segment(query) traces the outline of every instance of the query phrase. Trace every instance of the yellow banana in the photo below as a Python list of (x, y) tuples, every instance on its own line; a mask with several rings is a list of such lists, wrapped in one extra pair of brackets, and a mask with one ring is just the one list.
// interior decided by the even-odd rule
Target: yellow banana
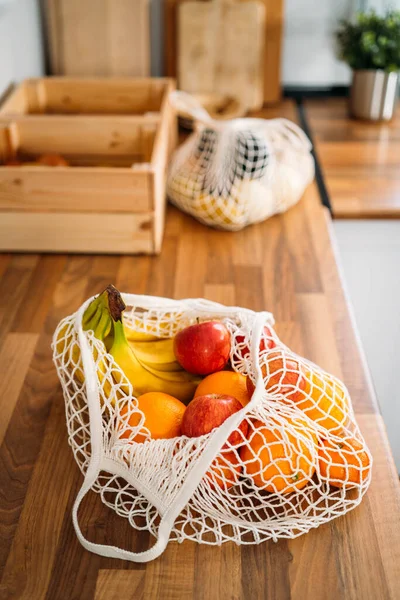
[(104, 337), (103, 342), (107, 351), (108, 353), (112, 345), (114, 337), (113, 331), (113, 327), (111, 327), (110, 332)]
[(142, 342), (129, 342), (135, 354), (140, 361), (146, 365), (148, 364), (157, 368), (157, 366), (161, 366), (166, 363), (173, 363), (174, 367), (170, 369), (168, 368), (164, 370), (177, 370), (182, 369), (176, 359), (173, 348), (173, 339), (161, 339), (156, 341)]
[[(106, 336), (110, 334), (112, 326), (112, 321), (108, 306), (110, 295), (116, 295), (120, 298), (119, 294), (112, 286), (108, 286), (104, 292), (95, 298), (90, 304), (85, 311), (82, 318), (82, 326), (85, 331), (89, 330), (93, 330), (95, 336), (102, 341)], [(84, 383), (84, 375), (79, 344), (75, 338), (73, 324), (67, 324), (59, 330), (56, 342), (56, 351), (61, 354), (67, 350), (68, 354), (64, 359), (70, 371), (79, 383)], [(105, 379), (107, 367), (104, 357), (97, 362), (97, 373), (100, 385), (103, 385), (105, 394), (109, 394), (111, 390), (110, 384)], [(94, 360), (98, 360), (98, 352), (96, 347), (93, 352)]]
[[(112, 387), (111, 382), (107, 379), (107, 375), (108, 369), (110, 363), (109, 358), (107, 354), (100, 356), (98, 351), (95, 346), (93, 349), (93, 357), (96, 363), (96, 372), (99, 385), (102, 389), (104, 393), (100, 393), (100, 398), (102, 405), (104, 400), (110, 399), (111, 395)], [(115, 400), (114, 396), (111, 400), (111, 405), (114, 406), (115, 404)], [(101, 398), (103, 394), (104, 398)]]
[(152, 334), (147, 333), (139, 331), (133, 329), (124, 321), (124, 328), (127, 340), (130, 342), (149, 342), (159, 340), (160, 338)]
[[(60, 329), (56, 341), (56, 349), (59, 354), (67, 353), (64, 357), (64, 361), (74, 378), (80, 383), (84, 383), (84, 375), (80, 349), (79, 345), (74, 334), (74, 326), (70, 323), (66, 323), (65, 326)], [(100, 319), (99, 304), (95, 299), (86, 310), (83, 316), (83, 323), (85, 328), (90, 328), (91, 323), (96, 327)]]
[[(139, 318), (135, 315), (132, 316), (132, 324), (124, 320), (124, 327), (128, 341), (139, 342), (147, 342), (170, 338), (171, 334), (171, 329), (167, 321), (161, 322), (161, 323), (154, 317), (148, 318), (144, 321)], [(154, 332), (154, 328), (160, 331), (162, 335), (157, 335), (152, 332), (152, 325)], [(171, 313), (166, 313), (165, 316), (168, 320), (171, 316)], [(148, 331), (139, 331), (144, 327), (148, 329)]]
[[(127, 340), (121, 319), (114, 321), (114, 341), (110, 351), (115, 361), (120, 367), (132, 385), (136, 395), (140, 395), (147, 392), (156, 391), (167, 393), (175, 397), (184, 402), (186, 402), (192, 399), (197, 383), (194, 378), (185, 372), (179, 373), (174, 373), (175, 377), (168, 379), (162, 377), (163, 373), (158, 372), (141, 363), (135, 354), (134, 350)], [(121, 383), (121, 378), (113, 371), (113, 376), (117, 383)], [(126, 393), (129, 391), (122, 386), (122, 390)]]
[(87, 326), (88, 328), (93, 329), (94, 334), (97, 339), (103, 341), (105, 337), (109, 334), (112, 326), (112, 321), (108, 310), (106, 306), (100, 306), (99, 308), (100, 312), (100, 316), (97, 324), (91, 327)]
[(188, 402), (193, 398), (196, 388), (200, 382), (200, 378), (187, 372), (181, 368), (179, 371), (161, 371), (158, 364), (156, 368), (149, 364), (143, 365), (141, 366), (146, 370), (148, 374), (146, 377), (148, 379), (151, 374), (152, 378), (152, 385), (157, 385), (158, 388), (150, 391), (162, 391), (178, 398), (183, 402)]
[[(96, 338), (103, 342), (107, 352), (103, 356), (95, 346), (93, 350), (93, 357), (96, 363), (98, 383), (102, 390), (102, 401), (109, 399), (115, 405), (115, 399), (129, 393), (128, 385), (123, 386), (122, 377), (115, 369), (111, 371), (114, 382), (122, 385), (112, 393), (112, 383), (106, 374), (110, 372), (110, 354), (132, 385), (136, 396), (152, 390), (167, 393), (185, 402), (191, 401), (199, 379), (183, 370), (175, 358), (172, 339), (160, 338), (152, 334), (135, 331), (122, 322), (122, 313), (125, 307), (120, 294), (113, 286), (108, 286), (105, 291), (93, 300), (83, 315), (82, 326), (85, 331), (92, 330)], [(84, 382), (80, 348), (71, 323), (67, 323), (59, 331), (56, 341), (57, 353), (68, 351), (67, 363), (73, 371), (73, 375), (80, 383)]]
[(182, 369), (179, 371), (161, 371), (151, 365), (143, 365), (149, 372), (166, 381), (171, 382), (193, 382), (196, 387), (200, 382), (201, 378), (186, 371)]
[[(92, 329), (96, 338), (103, 342), (113, 337), (113, 312), (119, 315), (125, 307), (120, 294), (113, 285), (109, 285), (106, 289), (94, 302), (98, 301), (98, 307), (92, 318), (88, 320), (83, 319), (83, 327), (85, 330)], [(112, 389), (112, 384), (107, 377), (107, 373), (109, 370), (110, 362), (108, 354), (101, 355), (95, 346), (93, 349), (93, 357), (96, 362), (98, 383), (102, 390), (104, 398), (100, 396), (101, 402), (111, 398), (111, 405), (115, 406), (115, 397), (122, 397), (120, 393), (116, 389), (114, 397), (111, 393)]]
[(75, 377), (79, 383), (84, 383), (84, 376), (81, 358), (80, 348), (76, 340), (73, 336), (73, 325), (68, 322), (59, 330), (56, 341), (56, 350), (58, 354), (64, 354), (64, 360), (70, 373)]
[[(180, 365), (177, 361), (173, 361), (175, 362), (161, 363), (157, 363), (153, 365), (150, 363), (148, 363), (149, 367), (154, 367), (155, 370), (160, 373), (160, 376), (162, 376), (162, 373), (168, 372), (179, 373), (184, 371)], [(145, 368), (148, 365), (144, 364)], [(141, 360), (142, 364), (144, 363)]]

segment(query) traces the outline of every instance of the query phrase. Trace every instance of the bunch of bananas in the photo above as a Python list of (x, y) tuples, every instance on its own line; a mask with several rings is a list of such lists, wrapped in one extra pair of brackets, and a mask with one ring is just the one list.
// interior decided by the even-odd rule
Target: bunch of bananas
[[(185, 371), (176, 360), (173, 349), (173, 338), (159, 338), (154, 335), (134, 330), (123, 323), (122, 314), (126, 307), (118, 290), (111, 285), (92, 301), (83, 315), (82, 326), (85, 331), (92, 330), (96, 338), (103, 342), (107, 353), (112, 356), (131, 384), (136, 396), (150, 391), (167, 393), (184, 402), (190, 401), (199, 382), (199, 378)], [(57, 335), (56, 344), (57, 352), (62, 353), (68, 344), (72, 364), (74, 368), (74, 375), (81, 383), (85, 380), (81, 363), (79, 346), (76, 342), (71, 344), (65, 328), (61, 328)], [(111, 394), (112, 385), (106, 381), (107, 361), (106, 357), (99, 360), (98, 351), (94, 348), (94, 358), (97, 363), (98, 378), (106, 394)], [(111, 372), (115, 383), (121, 384), (120, 388), (125, 394), (129, 390), (124, 388), (119, 374), (114, 368)]]

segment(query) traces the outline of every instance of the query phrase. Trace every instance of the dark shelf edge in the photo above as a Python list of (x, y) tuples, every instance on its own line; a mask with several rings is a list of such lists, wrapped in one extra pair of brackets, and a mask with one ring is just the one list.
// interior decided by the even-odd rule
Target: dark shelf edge
[(307, 119), (306, 110), (303, 101), (303, 96), (299, 95), (294, 98), (296, 102), (299, 120), (302, 128), (312, 143), (312, 153), (315, 163), (315, 177), (320, 197), (321, 202), (329, 211), (332, 218), (334, 217), (333, 211), (328, 191), (325, 182), (322, 168), (319, 161), (318, 156), (314, 142), (312, 132)]
[(283, 92), (285, 97), (295, 99), (295, 100), (307, 98), (320, 98), (343, 97), (348, 97), (350, 88), (347, 86), (334, 86), (322, 88), (320, 87), (305, 86), (301, 87), (291, 86), (285, 86)]

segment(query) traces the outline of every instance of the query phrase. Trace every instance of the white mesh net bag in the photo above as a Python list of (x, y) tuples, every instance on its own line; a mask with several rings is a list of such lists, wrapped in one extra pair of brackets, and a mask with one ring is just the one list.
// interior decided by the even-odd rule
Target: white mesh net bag
[(167, 195), (173, 204), (207, 225), (228, 230), (239, 230), (247, 225), (262, 221), (275, 214), (283, 212), (299, 201), (305, 189), (314, 177), (314, 162), (311, 152), (311, 143), (302, 130), (294, 123), (286, 119), (266, 119), (247, 118), (224, 121), (213, 120), (203, 108), (189, 95), (182, 92), (173, 92), (171, 102), (191, 114), (195, 120), (196, 130), (176, 151), (171, 162), (167, 183)]
[[(53, 340), (54, 359), (64, 393), (69, 442), (85, 479), (73, 507), (73, 523), (80, 542), (87, 549), (105, 556), (145, 562), (160, 556), (169, 540), (191, 540), (201, 543), (218, 545), (230, 541), (240, 544), (257, 544), (269, 539), (294, 538), (356, 507), (370, 484), (372, 459), (355, 421), (348, 392), (340, 381), (294, 353), (282, 343), (274, 332), (272, 315), (200, 300), (168, 300), (162, 298), (122, 294), (127, 308), (123, 319), (133, 328), (167, 338), (197, 320), (220, 319), (230, 331), (232, 344), (230, 357), (232, 369), (249, 377), (256, 387), (250, 402), (206, 436), (151, 440), (128, 379), (92, 332), (82, 329), (82, 315), (92, 300), (87, 301), (78, 311), (60, 322)], [(142, 553), (94, 543), (83, 537), (77, 515), (80, 503), (89, 489), (99, 493), (102, 502), (127, 520), (127, 526), (152, 532), (154, 544)], [(132, 442), (140, 430), (144, 442)]]

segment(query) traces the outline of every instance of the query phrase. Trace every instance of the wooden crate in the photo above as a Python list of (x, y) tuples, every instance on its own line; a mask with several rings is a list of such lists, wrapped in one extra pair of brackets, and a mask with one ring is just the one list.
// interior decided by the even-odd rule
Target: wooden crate
[[(25, 80), (9, 96), (0, 109), (0, 251), (82, 252), (87, 253), (158, 253), (161, 249), (166, 199), (165, 194), (165, 178), (168, 159), (177, 142), (176, 116), (169, 103), (168, 94), (176, 87), (173, 79), (131, 78), (84, 78), (51, 77)], [(17, 156), (26, 159), (49, 153), (58, 153), (70, 162), (70, 167), (5, 166), (5, 162)]]
[[(103, 253), (159, 253), (161, 249), (166, 201), (165, 192), (165, 176), (169, 152), (173, 147), (171, 132), (174, 117), (163, 118), (159, 114), (139, 117), (116, 116), (54, 117), (34, 117), (1, 121), (0, 126), (0, 251), (15, 251)], [(26, 160), (44, 153), (59, 153), (71, 163), (69, 167), (6, 166), (5, 162), (18, 156)]]
[(36, 115), (118, 114), (135, 115), (144, 115), (150, 112), (161, 112), (166, 97), (175, 86), (173, 79), (163, 78), (87, 78), (50, 77), (46, 78), (27, 79), (15, 88), (0, 108), (0, 117)]

